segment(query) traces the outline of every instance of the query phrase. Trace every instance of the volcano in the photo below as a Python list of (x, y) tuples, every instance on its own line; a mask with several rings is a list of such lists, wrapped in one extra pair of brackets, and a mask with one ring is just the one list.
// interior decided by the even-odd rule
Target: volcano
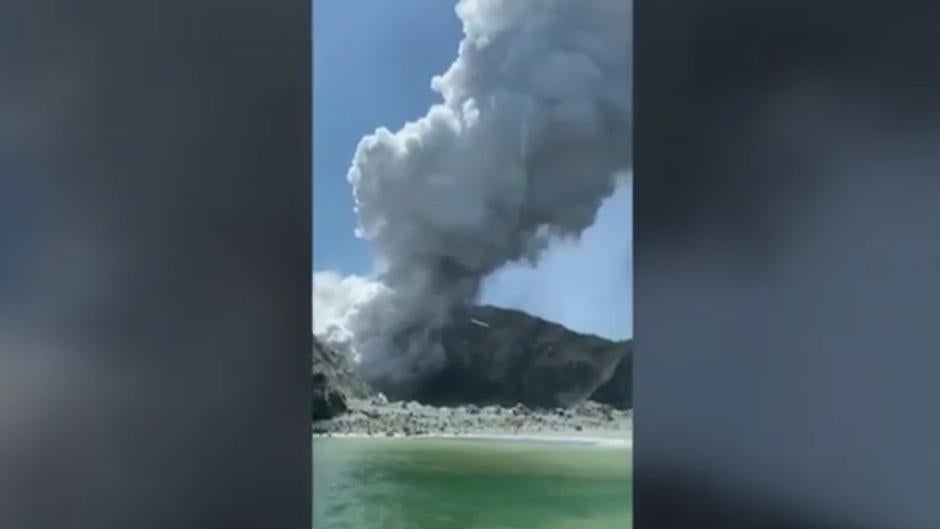
[(367, 397), (374, 392), (381, 392), (392, 400), (410, 400), (435, 406), (488, 405), (513, 406), (519, 404), (535, 408), (568, 408), (589, 400), (623, 409), (632, 409), (632, 341), (615, 341), (570, 330), (559, 324), (533, 316), (521, 311), (489, 306), (472, 306), (455, 311), (449, 324), (440, 331), (440, 338), (445, 354), (443, 366), (404, 388), (380, 379), (365, 383), (343, 356), (315, 340), (313, 373), (315, 380), (315, 405), (329, 414), (342, 413), (344, 400)]

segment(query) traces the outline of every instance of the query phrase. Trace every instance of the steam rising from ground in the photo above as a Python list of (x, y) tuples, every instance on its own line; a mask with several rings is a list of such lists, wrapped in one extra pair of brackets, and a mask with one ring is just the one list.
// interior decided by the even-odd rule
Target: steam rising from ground
[(341, 277), (331, 272), (316, 272), (314, 279), (314, 333), (358, 359), (366, 377), (403, 379), (436, 366), (442, 355), (434, 333), (448, 318), (453, 307), (476, 299), (483, 279), (509, 262), (526, 261), (535, 264), (553, 237), (577, 237), (594, 222), (600, 203), (612, 193), (630, 165), (632, 38), (632, 3), (616, 0), (461, 0), (455, 8), (465, 30), (457, 58), (446, 73), (433, 79), (431, 85), (444, 101), (430, 108), (425, 116), (395, 132), (382, 128), (360, 141), (347, 177), (353, 188), (359, 223), (357, 234), (372, 244), (379, 261), (374, 278)]

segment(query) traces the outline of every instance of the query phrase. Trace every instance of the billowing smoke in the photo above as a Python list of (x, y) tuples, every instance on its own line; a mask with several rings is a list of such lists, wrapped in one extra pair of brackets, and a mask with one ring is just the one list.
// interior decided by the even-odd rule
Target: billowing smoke
[(456, 60), (445, 73), (432, 79), (431, 86), (443, 99), (425, 115), (394, 133), (383, 127), (360, 141), (349, 171), (359, 222), (358, 235), (371, 243), (379, 260), (374, 278), (342, 278), (330, 272), (314, 274), (314, 327), (315, 333), (357, 358), (367, 378), (407, 377), (435, 367), (442, 357), (436, 334), (455, 306), (475, 300), (484, 278), (508, 263), (524, 260), (534, 264), (553, 237), (576, 237), (594, 222), (600, 203), (611, 194), (631, 164), (632, 3), (618, 0), (461, 0), (455, 8), (465, 31)]

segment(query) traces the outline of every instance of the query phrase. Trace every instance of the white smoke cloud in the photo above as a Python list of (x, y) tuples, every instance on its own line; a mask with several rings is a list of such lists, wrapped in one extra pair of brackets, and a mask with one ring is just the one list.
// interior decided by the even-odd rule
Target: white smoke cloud
[(623, 184), (601, 207), (595, 223), (582, 233), (579, 240), (555, 240), (542, 256), (537, 267), (530, 267), (523, 263), (507, 265), (489, 276), (484, 282), (480, 298), (482, 303), (521, 310), (529, 314), (560, 323), (573, 331), (594, 334), (611, 339), (626, 339), (632, 337), (632, 186)]
[[(376, 305), (375, 300), (388, 289), (381, 283), (356, 275), (344, 277), (332, 271), (324, 271), (313, 274), (313, 302), (312, 321), (314, 334), (335, 346), (341, 345), (343, 350), (355, 355), (355, 351), (351, 349), (354, 336), (355, 324), (362, 316), (363, 310)], [(357, 355), (353, 357), (357, 362), (361, 360)]]
[(455, 62), (430, 85), (443, 99), (423, 116), (394, 133), (383, 127), (360, 141), (347, 177), (353, 188), (359, 224), (358, 235), (371, 243), (383, 264), (374, 279), (346, 278), (320, 273), (315, 281), (315, 333), (353, 352), (365, 366), (404, 361), (413, 370), (433, 366), (440, 355), (432, 335), (454, 305), (475, 300), (483, 279), (508, 263), (526, 260), (534, 264), (554, 236), (576, 237), (594, 222), (600, 203), (614, 191), (619, 173), (630, 167), (632, 36), (632, 4), (619, 0), (461, 0), (455, 9), (465, 31)]

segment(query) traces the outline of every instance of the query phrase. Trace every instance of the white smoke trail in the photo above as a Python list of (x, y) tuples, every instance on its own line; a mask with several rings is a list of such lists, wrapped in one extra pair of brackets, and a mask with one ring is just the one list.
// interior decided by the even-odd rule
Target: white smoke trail
[(319, 273), (315, 278), (314, 332), (354, 353), (369, 377), (402, 376), (433, 367), (440, 357), (434, 334), (454, 305), (474, 300), (485, 277), (506, 264), (524, 259), (534, 263), (554, 236), (576, 237), (594, 222), (599, 205), (616, 188), (616, 173), (630, 167), (632, 38), (632, 4), (621, 0), (461, 0), (455, 9), (465, 31), (456, 60), (444, 74), (433, 79), (432, 87), (444, 99), (423, 116), (394, 133), (383, 127), (360, 141), (348, 177), (353, 189), (359, 223), (357, 234), (371, 243), (384, 266), (371, 280)]

